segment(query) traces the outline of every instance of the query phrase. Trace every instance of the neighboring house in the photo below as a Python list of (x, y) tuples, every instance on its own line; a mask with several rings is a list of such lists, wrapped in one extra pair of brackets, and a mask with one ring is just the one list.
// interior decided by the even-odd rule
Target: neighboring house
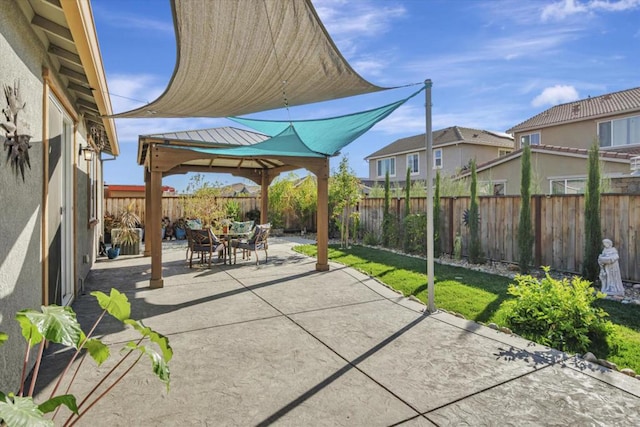
[(513, 134), (518, 149), (527, 144), (536, 145), (546, 145), (588, 149), (594, 141), (598, 141), (601, 149), (605, 150), (640, 154), (640, 87), (584, 99), (554, 106), (506, 131)]
[[(532, 193), (537, 194), (578, 194), (583, 193), (586, 185), (588, 165), (588, 150), (584, 149), (541, 145), (531, 145)], [(522, 148), (508, 155), (477, 166), (478, 191), (479, 195), (520, 195), (521, 163)], [(603, 150), (599, 152), (601, 176), (614, 179), (629, 176), (631, 162), (634, 154), (612, 152)], [(459, 175), (455, 179), (464, 179), (469, 177), (471, 171), (467, 171)]]
[(0, 145), (4, 146), (3, 154), (9, 161), (0, 161), (0, 202), (3, 208), (0, 220), (0, 331), (9, 334), (9, 340), (0, 349), (0, 390), (12, 393), (18, 391), (25, 346), (15, 315), (17, 311), (27, 308), (37, 309), (42, 305), (69, 305), (78, 293), (98, 254), (102, 224), (103, 188), (102, 154), (119, 155), (114, 120), (102, 118), (112, 112), (89, 1), (60, 0), (3, 0), (0, 9), (0, 105)]
[[(468, 167), (470, 160), (475, 158), (477, 163), (483, 163), (495, 158), (506, 155), (512, 152), (514, 148), (512, 136), (502, 133), (454, 126), (433, 132), (433, 145), (432, 162), (430, 166), (447, 176), (454, 175)], [(376, 182), (384, 181), (388, 169), (391, 182), (405, 181), (407, 168), (411, 168), (411, 181), (426, 180), (426, 147), (425, 134), (400, 139), (365, 157), (369, 164), (369, 180)]]

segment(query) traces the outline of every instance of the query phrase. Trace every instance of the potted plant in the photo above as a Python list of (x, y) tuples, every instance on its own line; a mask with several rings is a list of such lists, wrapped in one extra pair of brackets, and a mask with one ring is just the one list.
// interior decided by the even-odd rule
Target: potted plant
[(184, 240), (186, 237), (186, 226), (187, 224), (185, 218), (179, 218), (174, 224), (174, 230), (176, 239), (180, 240)]
[(120, 253), (124, 255), (138, 255), (140, 251), (140, 245), (142, 230), (139, 226), (140, 222), (140, 218), (135, 212), (133, 202), (120, 212), (117, 221), (118, 228), (112, 229), (112, 243), (113, 255), (118, 256), (117, 250), (120, 249)]

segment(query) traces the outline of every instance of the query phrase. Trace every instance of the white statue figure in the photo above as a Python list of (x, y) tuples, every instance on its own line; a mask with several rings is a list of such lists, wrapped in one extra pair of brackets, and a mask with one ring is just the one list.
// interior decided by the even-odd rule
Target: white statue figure
[(624, 288), (622, 282), (620, 270), (618, 261), (619, 257), (617, 250), (612, 246), (612, 242), (609, 238), (603, 240), (604, 249), (597, 259), (601, 269), (599, 277), (601, 282), (601, 292), (610, 295), (624, 295)]

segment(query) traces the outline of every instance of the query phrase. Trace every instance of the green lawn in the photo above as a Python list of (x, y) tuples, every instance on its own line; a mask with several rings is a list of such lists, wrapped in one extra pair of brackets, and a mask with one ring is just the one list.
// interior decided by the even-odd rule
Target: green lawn
[[(435, 263), (435, 303), (437, 307), (462, 314), (468, 319), (486, 323), (491, 322), (501, 324), (503, 303), (513, 297), (507, 293), (507, 286), (513, 282), (510, 278)], [(336, 246), (330, 246), (328, 259), (350, 266), (376, 278), (389, 286), (402, 292), (405, 296), (412, 295), (427, 303), (427, 295), (426, 262), (422, 259), (360, 246), (354, 246), (348, 250), (340, 249)], [(640, 374), (640, 305), (624, 305), (610, 300), (599, 300), (595, 303), (609, 313), (610, 319), (615, 324), (615, 334), (611, 337), (608, 348), (591, 349), (597, 357), (607, 359), (617, 364), (621, 368), (630, 367)], [(317, 250), (315, 245), (296, 246), (295, 250), (310, 256), (316, 256)]]

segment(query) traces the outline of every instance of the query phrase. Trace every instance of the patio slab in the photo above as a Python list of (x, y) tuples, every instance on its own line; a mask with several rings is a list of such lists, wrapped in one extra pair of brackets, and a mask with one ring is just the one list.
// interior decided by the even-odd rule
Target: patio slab
[[(132, 303), (132, 316), (169, 337), (173, 351), (170, 392), (152, 375), (146, 358), (76, 425), (288, 425), (403, 426), (520, 424), (640, 425), (640, 381), (575, 359), (568, 355), (445, 313), (423, 315), (424, 306), (401, 296), (360, 272), (334, 263), (328, 272), (315, 272), (315, 260), (291, 251), (293, 243), (274, 238), (267, 264), (240, 263), (188, 269), (183, 249), (176, 244), (163, 249), (164, 288), (149, 289), (150, 259), (139, 256), (98, 262), (85, 284), (85, 293), (115, 287), (126, 293)], [(45, 396), (70, 355), (51, 346), (43, 362), (39, 394)], [(117, 322), (106, 319), (97, 331), (115, 355), (126, 341), (137, 335)], [(97, 382), (100, 375), (112, 367), (115, 360), (96, 368), (87, 360), (71, 392), (81, 396)], [(93, 296), (81, 295), (73, 305), (84, 328), (101, 312)]]

